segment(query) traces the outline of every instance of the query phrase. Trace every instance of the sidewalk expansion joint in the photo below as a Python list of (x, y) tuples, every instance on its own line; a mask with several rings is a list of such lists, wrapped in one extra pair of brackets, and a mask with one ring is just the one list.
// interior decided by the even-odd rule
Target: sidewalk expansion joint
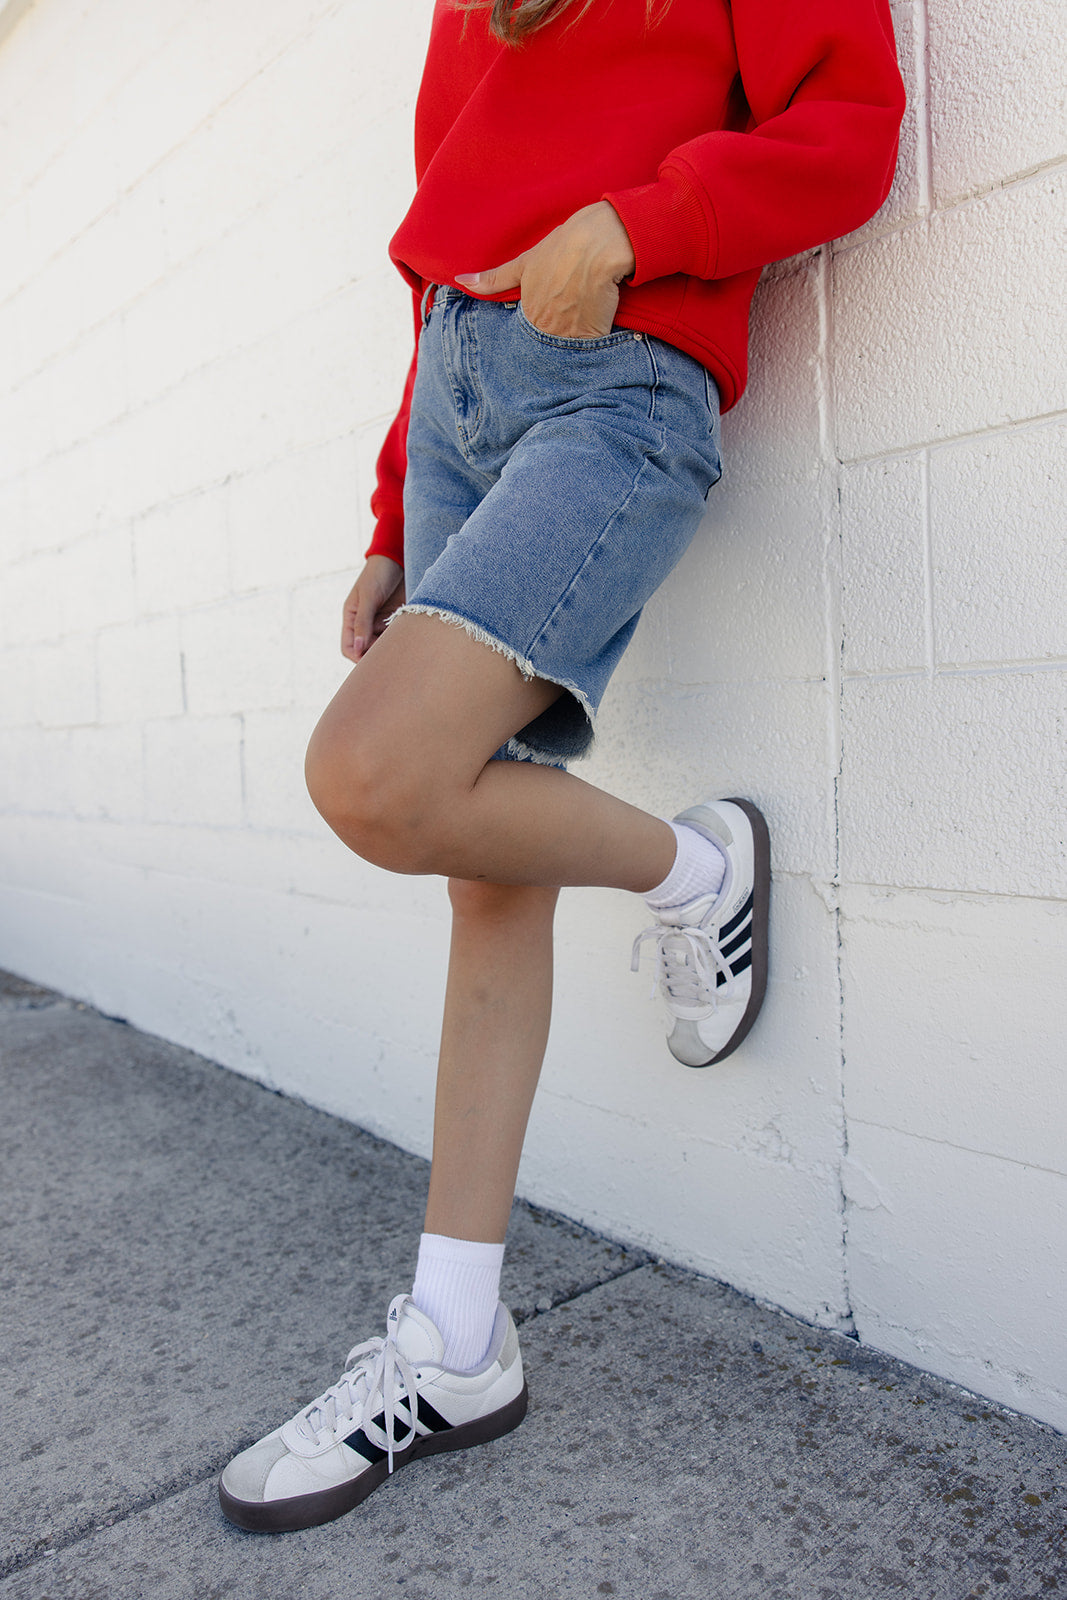
[[(39, 1566), (45, 1566), (56, 1556), (124, 1524), (145, 1511), (164, 1504), (195, 1488), (217, 1480), (229, 1456), (204, 1472), (162, 1486), (157, 1492), (142, 1495), (117, 1514), (93, 1523), (49, 1545), (16, 1555), (6, 1562), (0, 1562), (0, 1581)], [(576, 1287), (547, 1306), (539, 1304), (536, 1309), (515, 1319), (518, 1326), (532, 1322), (551, 1311), (573, 1304), (594, 1290), (607, 1286), (656, 1263), (656, 1258), (649, 1256), (627, 1264), (604, 1278), (593, 1279)]]
[(112, 1516), (108, 1516), (41, 1548), (16, 1555), (5, 1562), (0, 1561), (0, 1581), (12, 1576), (49, 1563), (53, 1558), (114, 1528), (118, 1528), (145, 1511), (174, 1499), (192, 1489), (217, 1480), (230, 1456), (227, 1456), (221, 1463), (197, 1475), (164, 1485), (156, 1492), (143, 1495)]
[(562, 1307), (571, 1305), (596, 1289), (605, 1287), (639, 1271), (657, 1264), (657, 1258), (648, 1256), (623, 1267), (603, 1278), (598, 1278), (577, 1286), (556, 1300), (546, 1295), (544, 1301), (538, 1300), (533, 1311), (516, 1314), (513, 1319), (518, 1328)]

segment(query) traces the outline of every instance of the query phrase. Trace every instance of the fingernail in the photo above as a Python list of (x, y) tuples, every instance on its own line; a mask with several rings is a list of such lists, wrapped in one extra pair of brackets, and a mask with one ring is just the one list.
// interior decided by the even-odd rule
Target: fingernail
[(364, 654), (365, 644), (364, 638), (358, 637), (353, 640), (353, 650), (359, 655)]
[(463, 284), (470, 287), (477, 287), (482, 280), (483, 274), (479, 272), (472, 273), (456, 274), (455, 281), (458, 284)]

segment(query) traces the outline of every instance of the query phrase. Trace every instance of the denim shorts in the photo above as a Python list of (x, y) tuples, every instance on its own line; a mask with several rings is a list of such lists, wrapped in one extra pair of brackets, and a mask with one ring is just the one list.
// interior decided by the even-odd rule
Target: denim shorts
[(440, 615), (514, 660), (525, 676), (547, 679), (568, 691), (497, 755), (559, 765), (588, 751), (596, 710), (647, 601), (684, 553), (703, 517), (705, 496), (721, 474), (718, 391), (701, 363), (659, 339), (622, 329), (592, 340), (549, 336), (530, 324), (518, 302), (481, 302), (450, 286), (440, 286), (424, 312), (411, 414), (404, 499), (407, 610)]

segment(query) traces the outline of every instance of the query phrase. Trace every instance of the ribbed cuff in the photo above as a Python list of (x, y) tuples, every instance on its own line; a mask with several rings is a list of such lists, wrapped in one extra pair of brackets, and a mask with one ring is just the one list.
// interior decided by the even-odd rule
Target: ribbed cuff
[(609, 192), (602, 196), (617, 212), (629, 236), (635, 254), (636, 270), (628, 282), (637, 285), (682, 272), (706, 279), (714, 276), (718, 252), (718, 229), (711, 204), (681, 166), (664, 165), (656, 182), (625, 190)]
[(443, 1364), (451, 1371), (468, 1371), (479, 1366), (488, 1352), (495, 1322), (504, 1245), (455, 1239), (447, 1236), (422, 1233), (412, 1296), (418, 1308), (436, 1324), (444, 1341)]
[(694, 829), (664, 818), (674, 834), (677, 848), (674, 862), (666, 878), (643, 897), (652, 911), (664, 910), (680, 906), (697, 897), (719, 893), (726, 874), (726, 857), (719, 847)]

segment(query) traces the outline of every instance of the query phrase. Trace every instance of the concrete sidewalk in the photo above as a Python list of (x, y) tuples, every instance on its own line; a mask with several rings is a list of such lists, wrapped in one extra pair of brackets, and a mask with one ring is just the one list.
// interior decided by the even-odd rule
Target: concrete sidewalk
[(419, 1233), (426, 1163), (174, 1047), (13, 978), (1, 984), (3, 1253), (0, 1285), (5, 1451), (0, 1528), (0, 1600), (125, 1600), (130, 1597), (344, 1600), (630, 1596), (634, 1600), (956, 1600), (987, 1595), (1022, 1600), (1067, 1593), (1067, 1439), (881, 1356), (763, 1309), (718, 1284), (663, 1265), (523, 1204), (514, 1208), (503, 1292), (519, 1318), (531, 1392), (530, 1416), (517, 1432), (480, 1450), (417, 1462), (340, 1522), (304, 1533), (255, 1537), (232, 1528), (219, 1513), (214, 1480), (225, 1461), (337, 1377), (350, 1344), (378, 1332), (389, 1296), (408, 1285)]

